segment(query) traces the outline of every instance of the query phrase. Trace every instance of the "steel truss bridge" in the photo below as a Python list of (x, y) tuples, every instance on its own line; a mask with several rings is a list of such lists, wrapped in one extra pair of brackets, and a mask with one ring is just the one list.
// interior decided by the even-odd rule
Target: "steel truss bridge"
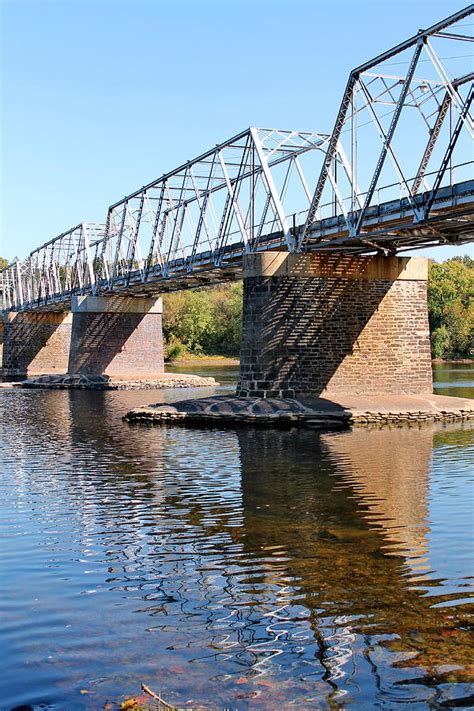
[(388, 254), (435, 245), (467, 243), (474, 240), (473, 118), (471, 112), (474, 78), (470, 48), (474, 4), (410, 38), (350, 72), (332, 133), (250, 128), (139, 189), (108, 208), (105, 224), (81, 223), (38, 247), (24, 260), (16, 260), (0, 273), (0, 286), (3, 310), (66, 309), (74, 294), (124, 294), (143, 295), (220, 282), (241, 276), (242, 255), (267, 249), (286, 249), (291, 252), (313, 251), (347, 254)]

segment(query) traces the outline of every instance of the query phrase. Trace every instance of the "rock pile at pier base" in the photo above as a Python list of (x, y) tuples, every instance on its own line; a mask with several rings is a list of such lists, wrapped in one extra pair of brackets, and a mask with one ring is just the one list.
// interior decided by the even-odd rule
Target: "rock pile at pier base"
[(319, 429), (339, 429), (352, 426), (375, 426), (409, 424), (417, 424), (425, 422), (460, 422), (474, 420), (474, 400), (436, 395), (418, 396), (384, 396), (360, 397), (340, 396), (336, 399), (314, 398), (289, 399), (269, 398), (246, 398), (223, 395), (198, 399), (190, 399), (167, 405), (160, 404), (134, 408), (125, 415), (124, 420), (131, 423), (173, 426), (218, 427), (252, 426), (275, 427), (301, 427)]
[(219, 385), (213, 377), (205, 377), (189, 374), (178, 374), (164, 373), (158, 377), (149, 378), (116, 378), (105, 375), (86, 375), (82, 374), (68, 375), (44, 375), (31, 378), (22, 381), (18, 384), (24, 388), (69, 389), (112, 390), (139, 389), (184, 388), (205, 387), (214, 387)]

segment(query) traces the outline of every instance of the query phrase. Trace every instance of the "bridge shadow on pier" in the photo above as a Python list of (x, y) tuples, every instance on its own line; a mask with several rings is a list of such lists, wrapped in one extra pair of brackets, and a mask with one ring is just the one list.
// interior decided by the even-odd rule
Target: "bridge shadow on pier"
[(120, 313), (74, 313), (74, 319), (68, 372), (88, 375), (103, 374), (113, 375), (162, 372), (163, 368), (163, 353), (161, 323), (161, 315), (121, 311)]
[(66, 312), (50, 312), (46, 313), (38, 312), (20, 312), (15, 314), (14, 320), (9, 321), (5, 320), (3, 328), (3, 350), (2, 367), (7, 370), (33, 374), (48, 373), (62, 373), (67, 371), (71, 330), (71, 325)]

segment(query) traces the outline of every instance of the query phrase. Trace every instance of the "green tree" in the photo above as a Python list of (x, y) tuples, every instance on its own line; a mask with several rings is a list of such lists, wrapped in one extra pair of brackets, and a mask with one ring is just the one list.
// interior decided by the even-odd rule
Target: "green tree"
[(179, 342), (185, 346), (189, 352), (200, 355), (204, 353), (203, 345), (207, 334), (213, 327), (213, 322), (209, 295), (202, 289), (194, 290), (171, 293), (164, 296), (163, 323), (163, 331), (165, 339), (168, 343)]
[(429, 270), (428, 293), (428, 302), (432, 349), (433, 358), (461, 358), (472, 357), (474, 350), (474, 261), (469, 256), (452, 258), (442, 263), (431, 262)]
[(8, 266), (9, 263), (8, 260), (2, 257), (0, 257), (0, 270), (1, 270)]
[(238, 355), (240, 346), (242, 314), (242, 282), (227, 285), (176, 292), (164, 295), (163, 322), (163, 330), (168, 358), (177, 357), (185, 350), (197, 355), (222, 355), (233, 356)]
[(450, 338), (448, 330), (445, 325), (442, 325), (437, 328), (431, 333), (431, 340), (432, 356), (435, 358), (442, 358), (444, 354), (448, 351), (450, 343)]
[(208, 330), (205, 336), (203, 345), (205, 352), (220, 355), (234, 356), (239, 355), (242, 325), (242, 309), (243, 289), (242, 282), (214, 288), (210, 295), (212, 319), (212, 328)]

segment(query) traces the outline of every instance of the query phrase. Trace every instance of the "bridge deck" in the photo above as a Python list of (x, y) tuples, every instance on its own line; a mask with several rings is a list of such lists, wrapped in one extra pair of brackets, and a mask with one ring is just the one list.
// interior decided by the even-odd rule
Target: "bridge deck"
[[(389, 253), (443, 244), (458, 245), (474, 240), (474, 180), (440, 189), (429, 219), (421, 225), (414, 223), (408, 199), (393, 200), (371, 208), (367, 211), (364, 223), (365, 235), (355, 240), (349, 236), (345, 219), (340, 215), (313, 223), (305, 251), (334, 252), (345, 254), (373, 254), (385, 250)], [(198, 254), (190, 272), (185, 259), (176, 260), (168, 265), (168, 276), (164, 276), (159, 265), (149, 270), (145, 281), (140, 269), (131, 272), (127, 278), (115, 282), (112, 290), (108, 290), (105, 281), (98, 285), (100, 293), (149, 296), (171, 291), (217, 284), (242, 278), (242, 258), (245, 252), (245, 245), (241, 240), (224, 247), (221, 264), (218, 268), (214, 262), (214, 254), (209, 251)], [(46, 301), (25, 304), (24, 309), (57, 310), (69, 309), (72, 295), (93, 292), (89, 290), (76, 290), (67, 295), (61, 294), (54, 295)], [(288, 249), (283, 233), (279, 231), (262, 236), (257, 251)], [(291, 230), (299, 234), (304, 227), (301, 223)], [(420, 202), (428, 197), (428, 193), (420, 195)]]

